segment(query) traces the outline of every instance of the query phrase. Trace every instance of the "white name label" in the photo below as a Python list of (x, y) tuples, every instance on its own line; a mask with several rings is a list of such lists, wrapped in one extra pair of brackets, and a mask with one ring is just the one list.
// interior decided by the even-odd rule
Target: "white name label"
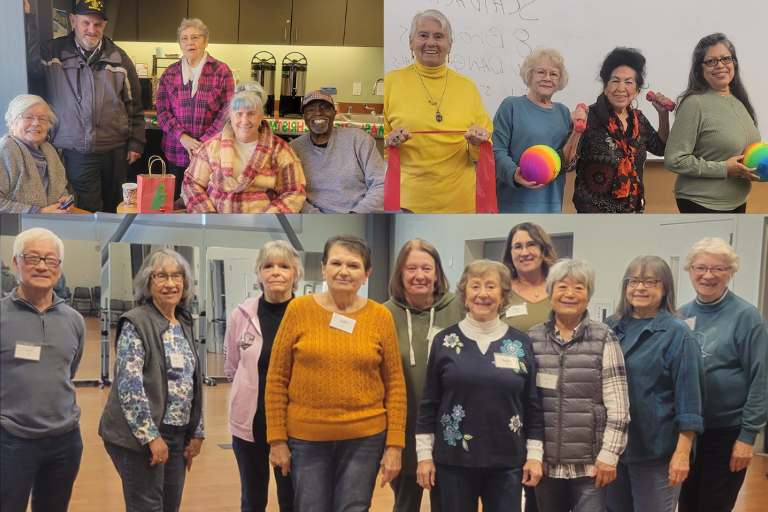
[(184, 367), (184, 358), (182, 354), (171, 354), (170, 356), (172, 368), (177, 369), (183, 369)]
[(15, 358), (18, 359), (33, 361), (40, 361), (41, 353), (41, 346), (28, 344), (17, 342), (15, 352)]
[(557, 389), (558, 375), (549, 374), (541, 373), (537, 373), (536, 378), (536, 386), (545, 389), (549, 389), (553, 390)]
[(347, 317), (333, 312), (332, 318), (330, 324), (331, 327), (338, 329), (351, 334), (353, 332), (356, 322), (356, 320)]
[(528, 314), (527, 310), (527, 306), (526, 302), (521, 304), (516, 304), (509, 306), (505, 313), (507, 318), (527, 315)]
[(696, 317), (692, 317), (684, 320), (691, 330), (695, 330), (696, 322)]
[(517, 356), (514, 356), (497, 353), (494, 353), (495, 364), (497, 368), (510, 369), (515, 370), (519, 370), (519, 361)]

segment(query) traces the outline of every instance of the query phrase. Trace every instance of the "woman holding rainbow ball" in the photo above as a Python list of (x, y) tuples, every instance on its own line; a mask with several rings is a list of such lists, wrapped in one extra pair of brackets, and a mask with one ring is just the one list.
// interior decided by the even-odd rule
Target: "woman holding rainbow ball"
[(752, 182), (759, 179), (754, 167), (747, 167), (743, 161), (745, 149), (761, 140), (757, 126), (756, 115), (740, 75), (740, 68), (733, 43), (721, 32), (702, 37), (694, 49), (688, 87), (679, 99), (675, 123), (671, 131), (665, 157), (665, 167), (678, 175), (674, 189), (676, 200), (680, 213), (744, 213)]
[[(580, 109), (571, 114), (564, 104), (551, 101), (553, 95), (567, 86), (569, 78), (562, 55), (556, 50), (538, 46), (523, 62), (520, 74), (529, 90), (525, 96), (509, 97), (503, 101), (494, 118), (493, 143), (496, 173), (496, 190), (498, 206), (501, 213), (560, 213), (562, 209), (563, 195), (566, 180), (565, 173), (558, 174), (551, 183), (537, 182), (523, 176), (520, 165), (523, 153), (533, 146), (546, 145), (560, 153), (554, 160), (560, 161), (572, 122), (586, 119), (586, 113)], [(546, 151), (543, 147), (536, 150)]]

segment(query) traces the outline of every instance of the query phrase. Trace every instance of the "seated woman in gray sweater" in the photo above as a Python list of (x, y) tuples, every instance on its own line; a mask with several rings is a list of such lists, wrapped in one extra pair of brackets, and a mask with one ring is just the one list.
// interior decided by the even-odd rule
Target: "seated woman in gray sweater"
[(372, 137), (361, 129), (334, 127), (335, 110), (332, 97), (323, 91), (317, 90), (304, 95), (301, 114), (310, 132), (290, 142), (291, 148), (300, 160), (306, 179), (306, 200), (301, 213), (374, 213), (383, 211), (384, 162)]
[(60, 211), (59, 207), (68, 196), (65, 169), (52, 145), (47, 142), (49, 126), (57, 121), (55, 114), (42, 97), (23, 93), (12, 100), (4, 117), (10, 133), (0, 138), (0, 212), (15, 213), (69, 213), (70, 208)]

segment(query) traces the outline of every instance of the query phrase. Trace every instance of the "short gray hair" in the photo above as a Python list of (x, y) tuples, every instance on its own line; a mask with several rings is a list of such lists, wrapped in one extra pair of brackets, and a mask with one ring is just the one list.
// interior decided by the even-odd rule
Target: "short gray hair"
[(537, 46), (525, 59), (520, 69), (520, 76), (527, 87), (531, 86), (534, 71), (536, 66), (543, 60), (549, 60), (560, 71), (560, 78), (557, 89), (558, 91), (562, 90), (568, 85), (569, 79), (569, 74), (565, 67), (563, 56), (555, 49), (541, 46)]
[(248, 110), (253, 110), (263, 112), (263, 108), (267, 97), (266, 93), (262, 86), (257, 82), (253, 81), (239, 82), (235, 88), (235, 93), (232, 97), (229, 103), (228, 116), (233, 112), (244, 108)]
[(466, 288), (470, 279), (483, 276), (490, 271), (496, 272), (499, 278), (502, 293), (502, 297), (499, 308), (499, 314), (507, 309), (512, 289), (512, 283), (510, 271), (506, 266), (498, 262), (486, 259), (481, 259), (474, 261), (467, 266), (463, 272), (457, 285), (457, 294), (461, 302), (462, 306), (466, 307)]
[(706, 253), (723, 257), (727, 260), (733, 275), (740, 269), (740, 257), (730, 245), (722, 239), (714, 237), (706, 237), (694, 244), (686, 257), (684, 264), (684, 270), (689, 272), (695, 258), (701, 254)]
[(208, 28), (200, 19), (196, 18), (189, 19), (185, 18), (182, 21), (177, 31), (177, 42), (180, 40), (181, 34), (183, 31), (190, 27), (198, 29), (201, 33), (204, 39), (208, 40), (209, 36), (209, 32)]
[(182, 297), (178, 306), (186, 310), (190, 303), (193, 292), (193, 281), (192, 272), (188, 262), (177, 252), (166, 248), (162, 248), (154, 251), (146, 258), (133, 281), (134, 300), (137, 305), (148, 303), (152, 300), (151, 287), (151, 277), (157, 268), (163, 268), (169, 263), (175, 264), (183, 277), (183, 284)]
[(547, 277), (546, 288), (547, 294), (551, 297), (553, 288), (555, 284), (569, 278), (583, 284), (587, 287), (588, 297), (590, 301), (595, 291), (595, 272), (592, 266), (584, 260), (564, 258), (559, 260), (549, 269), (549, 273)]
[(452, 42), (453, 40), (453, 34), (451, 25), (447, 18), (439, 11), (435, 9), (429, 9), (417, 13), (412, 20), (409, 33), (409, 40), (415, 36), (419, 23), (425, 19), (432, 19), (438, 22), (446, 33), (448, 40)]
[(19, 257), (30, 243), (37, 241), (47, 241), (53, 243), (58, 252), (58, 258), (63, 261), (64, 259), (64, 245), (61, 239), (50, 230), (41, 227), (37, 227), (23, 231), (17, 235), (13, 243), (13, 258)]
[(258, 253), (254, 270), (257, 283), (260, 289), (264, 291), (264, 286), (261, 280), (260, 271), (266, 263), (273, 261), (279, 261), (287, 263), (294, 269), (295, 277), (292, 287), (293, 292), (298, 291), (298, 282), (302, 279), (304, 272), (300, 256), (296, 249), (288, 242), (283, 240), (277, 240), (268, 242), (262, 246)]
[(8, 128), (11, 129), (17, 121), (20, 116), (30, 108), (38, 104), (44, 104), (48, 109), (50, 120), (52, 124), (57, 122), (57, 118), (53, 110), (47, 102), (40, 96), (28, 94), (21, 94), (12, 99), (9, 104), (5, 117), (6, 123)]
[(679, 316), (677, 311), (674, 280), (671, 269), (663, 258), (653, 255), (642, 255), (635, 258), (631, 261), (624, 274), (621, 286), (621, 294), (619, 303), (613, 316), (616, 321), (627, 322), (631, 317), (634, 308), (627, 299), (628, 280), (638, 274), (641, 279), (649, 273), (659, 280), (664, 289), (659, 311), (672, 316)]

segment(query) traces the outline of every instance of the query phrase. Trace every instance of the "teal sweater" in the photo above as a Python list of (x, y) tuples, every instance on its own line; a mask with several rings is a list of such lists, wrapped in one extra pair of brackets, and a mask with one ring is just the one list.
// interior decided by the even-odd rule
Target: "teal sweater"
[(746, 203), (751, 187), (751, 181), (728, 176), (726, 161), (733, 156), (741, 155), (748, 146), (761, 140), (760, 133), (743, 104), (733, 96), (724, 97), (713, 90), (703, 94), (688, 97), (679, 107), (666, 144), (665, 159), (666, 168), (678, 175), (674, 188), (675, 198), (690, 200), (712, 210), (732, 210)]
[(681, 307), (679, 312), (686, 318), (695, 318), (694, 333), (702, 348), (706, 388), (706, 401), (703, 412), (705, 429), (735, 426), (741, 426), (739, 440), (748, 444), (754, 444), (757, 434), (766, 424), (766, 346), (768, 342), (768, 333), (765, 322), (756, 307), (727, 290), (724, 298), (715, 304), (701, 304), (695, 300)]

